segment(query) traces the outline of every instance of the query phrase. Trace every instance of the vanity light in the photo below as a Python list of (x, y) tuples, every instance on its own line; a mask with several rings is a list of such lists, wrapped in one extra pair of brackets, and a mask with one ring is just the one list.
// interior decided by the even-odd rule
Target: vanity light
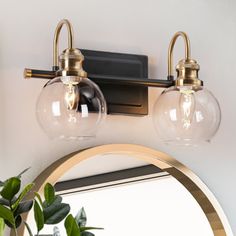
[(173, 63), (173, 51), (176, 40), (179, 36), (183, 37), (185, 44), (185, 59), (181, 60), (176, 67), (177, 74), (177, 78), (174, 82), (174, 85), (164, 91), (157, 100), (154, 106), (154, 111), (153, 115), (154, 123), (156, 129), (159, 137), (166, 143), (171, 143), (189, 145), (193, 145), (198, 144), (203, 141), (210, 141), (217, 131), (219, 127), (221, 119), (221, 114), (218, 102), (211, 92), (203, 87), (203, 82), (198, 77), (199, 66), (195, 60), (191, 59), (190, 54), (190, 42), (188, 36), (183, 32), (177, 32), (173, 37), (170, 43), (168, 54), (168, 80), (174, 80), (172, 65)]
[[(219, 128), (221, 117), (220, 107), (215, 97), (207, 90), (203, 87), (203, 83), (198, 77), (199, 66), (195, 60), (191, 59), (190, 54), (190, 44), (188, 36), (183, 32), (177, 32), (171, 41), (168, 53), (168, 75), (167, 80), (148, 79), (148, 56), (105, 52), (77, 49), (73, 47), (73, 40), (72, 27), (68, 20), (62, 20), (57, 26), (54, 39), (54, 52), (53, 54), (54, 62), (52, 71), (28, 69), (25, 69), (25, 78), (33, 78), (50, 79), (41, 92), (37, 104), (36, 111), (38, 122), (50, 138), (73, 139), (82, 138), (95, 136), (97, 130), (106, 116), (107, 111), (106, 102), (108, 106), (108, 113), (111, 114), (148, 115), (148, 92), (147, 87), (153, 87), (166, 88), (157, 100), (154, 106), (153, 117), (155, 127), (161, 140), (166, 143), (170, 143), (187, 145), (198, 144), (203, 141), (209, 141), (215, 134)], [(181, 60), (176, 67), (177, 75), (177, 79), (174, 79), (173, 70), (173, 51), (176, 40), (179, 36), (183, 37), (185, 44), (185, 59)], [(63, 25), (66, 25), (68, 30), (68, 47), (58, 58), (58, 41), (60, 32)], [(88, 74), (83, 70), (82, 63)]]
[[(37, 120), (42, 128), (50, 138), (69, 139), (87, 138), (95, 136), (98, 127), (99, 127), (106, 116), (106, 102), (102, 93), (97, 85), (89, 79), (87, 78), (87, 74), (83, 69), (82, 64), (84, 57), (79, 49), (73, 47), (74, 42), (73, 37), (72, 26), (68, 20), (61, 20), (58, 25), (55, 32), (53, 50), (53, 69), (51, 73), (51, 79), (43, 88), (37, 102), (36, 109)], [(67, 25), (68, 35), (68, 48), (63, 51), (58, 58), (58, 42), (60, 33), (63, 25)], [(28, 69), (25, 69), (25, 78), (32, 78), (32, 70)], [(44, 77), (46, 71), (38, 71), (36, 77)], [(50, 76), (46, 75), (46, 79)]]

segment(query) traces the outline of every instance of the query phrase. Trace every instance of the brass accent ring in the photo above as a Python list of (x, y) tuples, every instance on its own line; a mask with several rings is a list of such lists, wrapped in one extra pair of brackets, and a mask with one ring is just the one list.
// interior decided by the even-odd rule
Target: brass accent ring
[(26, 79), (30, 79), (32, 76), (32, 70), (27, 68), (25, 68), (24, 71), (24, 78)]

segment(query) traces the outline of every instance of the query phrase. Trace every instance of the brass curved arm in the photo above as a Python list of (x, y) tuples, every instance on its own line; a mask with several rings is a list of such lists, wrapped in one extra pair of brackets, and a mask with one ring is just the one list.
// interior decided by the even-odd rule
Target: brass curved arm
[(73, 44), (74, 40), (73, 35), (73, 31), (71, 23), (66, 19), (62, 19), (58, 24), (56, 28), (54, 36), (53, 51), (53, 68), (58, 68), (59, 64), (58, 61), (58, 45), (59, 37), (61, 30), (64, 24), (65, 25), (67, 26), (68, 36), (68, 48), (71, 49), (73, 48)]
[(173, 76), (173, 51), (175, 43), (178, 37), (180, 36), (184, 39), (185, 47), (185, 60), (189, 60), (190, 58), (190, 41), (186, 33), (181, 31), (180, 31), (176, 33), (175, 34), (172, 39), (169, 46), (168, 53), (168, 78), (174, 77)]

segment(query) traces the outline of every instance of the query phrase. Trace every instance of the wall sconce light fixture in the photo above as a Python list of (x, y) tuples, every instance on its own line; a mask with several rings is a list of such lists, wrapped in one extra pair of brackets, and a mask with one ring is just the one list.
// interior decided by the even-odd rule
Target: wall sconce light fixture
[[(102, 93), (97, 85), (89, 79), (87, 78), (87, 74), (83, 69), (82, 64), (84, 57), (79, 49), (73, 47), (74, 41), (72, 27), (68, 20), (61, 20), (57, 26), (54, 37), (53, 52), (53, 63), (51, 79), (43, 88), (37, 102), (36, 109), (37, 120), (42, 128), (47, 134), (51, 138), (69, 139), (93, 137), (96, 133), (98, 127), (99, 127), (106, 116), (106, 102)], [(67, 25), (68, 35), (68, 48), (66, 49), (58, 56), (58, 46), (59, 36), (63, 25)], [(25, 69), (25, 77), (31, 77), (31, 70)], [(41, 76), (48, 76), (41, 70)]]
[[(210, 141), (217, 131), (219, 127), (221, 119), (221, 114), (218, 102), (211, 92), (203, 87), (203, 81), (198, 78), (198, 72), (200, 67), (195, 60), (191, 59), (190, 54), (190, 42), (188, 36), (183, 32), (177, 32), (173, 37), (170, 43), (168, 54), (168, 77), (170, 80), (174, 80), (173, 86), (165, 90), (159, 97), (154, 106), (154, 124), (159, 136), (164, 142), (169, 143), (192, 145), (198, 144), (203, 141)], [(176, 40), (179, 36), (183, 37), (185, 44), (185, 59), (181, 60), (176, 67), (177, 75), (177, 79), (174, 79), (173, 72), (173, 51)]]
[[(221, 117), (219, 104), (213, 95), (203, 87), (203, 83), (198, 77), (199, 66), (195, 60), (191, 59), (190, 54), (190, 43), (187, 35), (183, 32), (177, 32), (172, 39), (169, 47), (168, 56), (168, 75), (167, 80), (148, 79), (148, 56), (115, 53), (86, 50), (80, 50), (73, 47), (73, 38), (72, 27), (68, 20), (62, 20), (58, 25), (56, 29), (54, 40), (53, 66), (52, 71), (28, 69), (24, 72), (25, 78), (31, 78), (50, 79), (43, 89), (39, 97), (36, 110), (39, 123), (48, 136), (52, 138), (60, 138), (69, 139), (90, 137), (95, 135), (97, 129), (101, 124), (105, 117), (107, 112), (106, 103), (107, 102), (109, 114), (118, 113), (136, 115), (144, 115), (148, 114), (148, 86), (166, 88), (155, 103), (153, 115), (154, 123), (159, 137), (166, 143), (174, 143), (187, 145), (196, 144), (203, 141), (208, 141), (212, 138), (219, 128)], [(176, 40), (179, 36), (183, 37), (185, 44), (185, 58), (179, 62), (176, 68), (178, 78), (174, 80), (173, 69), (173, 51)], [(68, 30), (68, 47), (58, 58), (58, 42), (60, 31), (63, 25), (66, 25)]]

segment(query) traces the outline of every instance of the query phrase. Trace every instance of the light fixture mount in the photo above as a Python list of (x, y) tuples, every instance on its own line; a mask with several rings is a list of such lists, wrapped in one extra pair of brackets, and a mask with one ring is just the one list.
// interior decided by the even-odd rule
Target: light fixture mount
[[(87, 78), (87, 72), (83, 70), (82, 64), (84, 60), (84, 57), (80, 50), (76, 48), (74, 48), (74, 42), (72, 26), (70, 22), (66, 19), (62, 19), (59, 23), (56, 28), (54, 37), (53, 50), (53, 71), (55, 71), (56, 76), (75, 76), (85, 78)], [(68, 48), (66, 49), (58, 56), (59, 40), (60, 33), (63, 26), (64, 25), (68, 26), (67, 27), (68, 33)]]
[[(200, 67), (196, 60), (191, 59), (190, 45), (190, 41), (186, 33), (181, 31), (180, 31), (176, 33), (175, 34), (170, 43), (170, 44), (168, 52), (168, 76), (169, 80), (173, 80), (175, 85), (178, 86), (203, 86), (203, 81), (201, 81), (198, 77), (198, 72), (200, 69)], [(182, 37), (184, 39), (185, 47), (185, 59), (180, 60), (176, 67), (177, 74), (177, 78), (174, 81), (173, 69), (173, 51), (176, 41), (178, 37)]]

